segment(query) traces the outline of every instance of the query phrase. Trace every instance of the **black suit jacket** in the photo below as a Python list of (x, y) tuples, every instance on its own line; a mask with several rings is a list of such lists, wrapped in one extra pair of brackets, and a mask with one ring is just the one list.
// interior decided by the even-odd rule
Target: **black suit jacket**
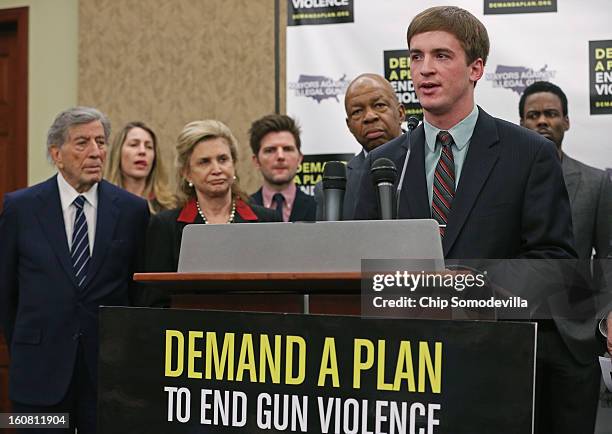
[[(347, 180), (345, 194), (343, 204), (342, 220), (353, 220), (359, 192), (362, 171), (364, 166), (365, 158), (365, 154), (363, 150), (347, 162), (346, 170)], [(321, 180), (315, 186), (314, 192), (317, 210), (317, 221), (322, 221), (325, 217), (325, 202)]]
[(72, 379), (80, 341), (88, 371), (91, 375), (93, 384), (97, 384), (96, 376), (98, 353), (98, 306), (103, 305), (125, 305), (129, 303), (128, 288), (131, 283), (138, 251), (142, 249), (149, 212), (145, 201), (105, 181), (98, 183), (98, 203), (95, 240), (87, 277), (82, 288), (78, 287), (73, 271), (65, 229), (57, 180), (55, 176), (43, 183), (5, 195), (4, 210), (0, 217), (0, 316), (10, 350), (9, 387), (10, 399), (26, 404), (46, 406), (55, 404), (63, 398)]
[[(184, 227), (189, 224), (203, 224), (204, 222), (197, 212), (195, 201), (191, 200), (184, 207), (160, 212), (152, 216), (150, 221), (146, 239), (145, 269), (149, 272), (173, 272), (177, 271), (182, 235)], [(276, 214), (273, 210), (254, 205), (249, 205), (237, 199), (234, 223), (278, 222)], [(164, 306), (169, 304), (169, 297), (160, 297), (162, 291), (158, 289), (148, 291), (152, 293), (145, 304), (156, 306)]]
[[(300, 187), (297, 187), (295, 200), (292, 209), (289, 220), (290, 222), (309, 221), (316, 221), (316, 212), (317, 205), (313, 197), (301, 191)], [(250, 202), (256, 205), (263, 207), (263, 200), (262, 187), (259, 190), (250, 196)]]
[[(571, 259), (577, 257), (574, 245), (570, 205), (557, 152), (553, 143), (532, 131), (493, 117), (480, 109), (477, 121), (462, 170), (442, 244), (444, 255), (447, 259)], [(498, 272), (514, 293), (529, 300), (529, 304), (552, 315), (563, 339), (578, 361), (587, 364), (593, 361), (593, 337), (595, 330), (592, 319), (586, 319), (587, 327), (575, 327), (576, 321), (563, 320), (566, 307), (558, 303), (568, 299), (570, 292), (580, 300), (591, 295), (580, 285), (576, 293), (569, 279), (562, 274), (577, 263), (564, 261), (506, 262)], [(399, 218), (431, 218), (424, 163), (425, 134), (422, 124), (412, 134), (411, 151), (400, 200)], [(390, 158), (400, 171), (407, 152), (407, 138), (405, 134), (371, 152), (366, 159), (356, 213), (359, 219), (378, 219), (377, 198), (369, 172), (372, 162), (381, 157)]]
[[(492, 117), (481, 109), (463, 166), (442, 244), (445, 258), (486, 258), (490, 259), (531, 258), (576, 258), (573, 242), (570, 207), (559, 161), (553, 143), (533, 132), (505, 121)], [(424, 164), (425, 133), (422, 124), (413, 131), (411, 151), (400, 199), (399, 218), (431, 218)], [(369, 170), (373, 161), (381, 157), (390, 158), (401, 171), (407, 151), (407, 136), (405, 134), (370, 152), (365, 162), (356, 214), (356, 219), (377, 219), (379, 214), (376, 193), (373, 187)]]

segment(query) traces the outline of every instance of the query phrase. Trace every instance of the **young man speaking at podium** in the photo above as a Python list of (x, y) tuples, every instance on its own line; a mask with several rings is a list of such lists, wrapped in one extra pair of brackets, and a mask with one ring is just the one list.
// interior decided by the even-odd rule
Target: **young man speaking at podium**
[[(357, 219), (379, 219), (378, 201), (369, 170), (373, 162), (382, 157), (392, 160), (398, 171), (402, 171), (405, 159), (409, 157), (400, 196), (398, 218), (419, 219), (433, 218), (439, 222), (444, 257), (450, 259), (575, 259), (569, 201), (554, 144), (533, 132), (491, 116), (475, 104), (474, 93), (476, 84), (483, 75), (489, 49), (489, 39), (484, 25), (469, 12), (456, 7), (445, 6), (427, 9), (416, 16), (408, 27), (407, 35), (413, 84), (424, 113), (424, 122), (413, 131), (410, 138), (405, 134), (372, 151), (366, 160), (356, 212)], [(588, 432), (582, 429), (580, 416), (562, 394), (547, 389), (536, 393), (536, 432), (550, 434)], [(547, 336), (561, 339), (556, 324), (547, 319)], [(543, 420), (539, 414), (554, 407), (552, 419)], [(538, 347), (545, 345), (539, 332)]]
[[(412, 132), (410, 154), (401, 194), (398, 218), (435, 218), (441, 225), (443, 251), (446, 258), (575, 258), (571, 228), (570, 206), (554, 144), (535, 133), (491, 116), (474, 103), (475, 84), (483, 75), (489, 48), (489, 39), (484, 25), (470, 13), (457, 7), (433, 7), (417, 15), (408, 28), (408, 42), (413, 83), (424, 114), (424, 122)], [(364, 171), (356, 213), (357, 219), (378, 219), (379, 212), (369, 167)], [(369, 166), (380, 157), (390, 158), (401, 172), (407, 152), (407, 133), (372, 151), (367, 162)]]

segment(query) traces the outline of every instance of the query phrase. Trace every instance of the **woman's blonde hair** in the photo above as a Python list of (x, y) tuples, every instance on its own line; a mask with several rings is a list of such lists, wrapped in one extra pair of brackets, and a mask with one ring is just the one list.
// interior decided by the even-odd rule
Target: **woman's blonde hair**
[[(194, 187), (190, 187), (184, 175), (189, 165), (190, 158), (195, 147), (203, 141), (218, 138), (223, 138), (228, 143), (233, 164), (236, 164), (238, 157), (237, 151), (238, 143), (231, 131), (225, 124), (217, 120), (202, 120), (190, 122), (186, 125), (180, 133), (177, 139), (176, 152), (177, 199), (180, 207), (196, 196)], [(247, 196), (240, 188), (237, 173), (236, 178), (231, 187), (232, 197), (247, 201)]]
[(176, 199), (169, 187), (167, 173), (160, 152), (156, 136), (153, 130), (144, 123), (139, 121), (134, 121), (128, 123), (116, 136), (111, 146), (105, 169), (105, 179), (118, 186), (124, 188), (124, 183), (123, 172), (121, 166), (121, 152), (128, 133), (134, 128), (140, 128), (147, 132), (152, 138), (154, 153), (154, 158), (151, 170), (147, 178), (145, 188), (143, 193), (143, 197), (148, 200), (150, 210), (153, 213), (166, 209), (171, 209), (176, 207)]

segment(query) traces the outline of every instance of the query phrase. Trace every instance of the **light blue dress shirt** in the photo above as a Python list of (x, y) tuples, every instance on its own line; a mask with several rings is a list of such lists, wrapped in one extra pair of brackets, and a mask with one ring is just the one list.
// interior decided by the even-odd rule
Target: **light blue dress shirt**
[[(454, 143), (452, 149), (455, 166), (455, 189), (457, 188), (461, 174), (463, 164), (469, 148), (469, 144), (479, 115), (478, 107), (475, 104), (473, 109), (469, 115), (457, 124), (448, 130), (453, 138)], [(442, 130), (432, 125), (424, 119), (425, 145), (424, 149), (425, 167), (425, 171), (427, 184), (429, 203), (431, 206), (433, 194), (433, 182), (435, 170), (437, 164), (441, 153), (442, 147), (437, 141), (437, 135)]]

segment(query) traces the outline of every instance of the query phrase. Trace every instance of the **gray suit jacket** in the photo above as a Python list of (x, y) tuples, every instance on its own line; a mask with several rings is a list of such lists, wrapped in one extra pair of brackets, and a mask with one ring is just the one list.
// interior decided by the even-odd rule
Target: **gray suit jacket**
[[(597, 259), (604, 259), (612, 253), (610, 246), (612, 231), (612, 184), (606, 172), (589, 166), (563, 154), (562, 161), (562, 170), (570, 201), (575, 247), (580, 261), (588, 261), (593, 257)], [(593, 320), (588, 319), (581, 321), (560, 318), (556, 320), (557, 327), (564, 336), (576, 359), (585, 364), (592, 363), (592, 356), (603, 351), (601, 344), (596, 337), (598, 319), (606, 317), (612, 307), (610, 289), (610, 276), (605, 276), (610, 273), (606, 269), (610, 260), (594, 262), (592, 269), (591, 289), (594, 293), (597, 314)], [(592, 268), (586, 264), (585, 274), (590, 274)]]
[(612, 232), (612, 184), (605, 172), (582, 163), (563, 153), (562, 166), (563, 174), (570, 201), (576, 252), (580, 259), (591, 259), (593, 248), (595, 251), (595, 258), (600, 259), (606, 258), (611, 252), (610, 239)]
[[(347, 163), (347, 182), (343, 205), (343, 220), (353, 220), (355, 208), (357, 203), (360, 181), (365, 159), (365, 152), (362, 150)], [(317, 205), (317, 213), (316, 218), (318, 222), (324, 220), (325, 212), (325, 203), (322, 185), (322, 181), (319, 181), (315, 186), (314, 192)]]

